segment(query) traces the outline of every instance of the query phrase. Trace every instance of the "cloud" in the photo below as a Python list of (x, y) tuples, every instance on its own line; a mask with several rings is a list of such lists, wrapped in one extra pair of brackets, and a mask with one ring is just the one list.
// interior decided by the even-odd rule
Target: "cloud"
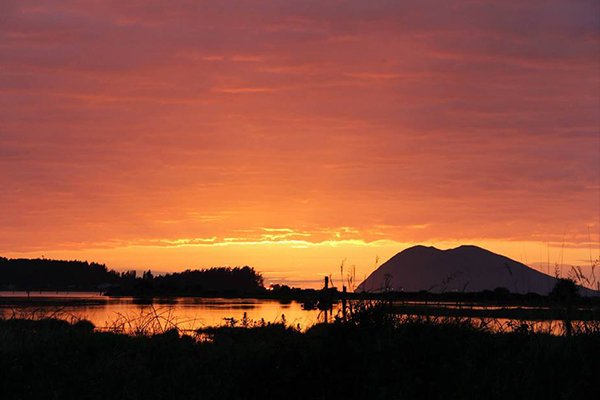
[[(97, 1), (92, 2), (5, 0), (0, 7), (0, 251), (127, 246), (127, 244), (217, 238), (262, 240), (297, 240), (301, 246), (333, 240), (413, 242), (473, 238), (510, 241), (561, 242), (567, 223), (566, 241), (576, 247), (599, 241), (600, 99), (600, 6), (595, 1), (401, 1), (227, 1), (223, 2)], [(291, 231), (261, 231), (259, 227), (285, 227)]]

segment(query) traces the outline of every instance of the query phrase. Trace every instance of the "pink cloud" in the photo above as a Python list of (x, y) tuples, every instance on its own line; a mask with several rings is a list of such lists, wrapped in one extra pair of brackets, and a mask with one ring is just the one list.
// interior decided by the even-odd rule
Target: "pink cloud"
[[(573, 244), (585, 243), (590, 224), (594, 241), (598, 239), (600, 188), (599, 4), (590, 1), (464, 2), (426, 1), (265, 1), (185, 2), (139, 1), (39, 2), (6, 0), (0, 8), (0, 251), (89, 246), (93, 243), (128, 243), (142, 240), (229, 237), (236, 231), (266, 226), (303, 227), (308, 232), (350, 225), (368, 239), (373, 231), (398, 241), (473, 238), (558, 241), (568, 223)], [(190, 213), (223, 216), (215, 220), (193, 219)]]

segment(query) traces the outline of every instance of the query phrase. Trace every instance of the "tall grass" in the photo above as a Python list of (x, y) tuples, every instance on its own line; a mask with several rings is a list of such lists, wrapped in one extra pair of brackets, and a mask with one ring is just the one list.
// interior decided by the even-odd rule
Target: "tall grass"
[(0, 393), (3, 399), (41, 398), (134, 399), (261, 399), (278, 398), (301, 399), (390, 399), (504, 399), (536, 398), (559, 399), (594, 398), (596, 388), (594, 383), (600, 371), (596, 356), (600, 351), (600, 335), (598, 331), (575, 334), (569, 339), (535, 332), (520, 326), (499, 333), (483, 321), (479, 327), (471, 320), (459, 317), (399, 316), (389, 312), (387, 302), (357, 304), (346, 321), (338, 320), (329, 324), (318, 324), (303, 332), (285, 324), (240, 319), (233, 325), (227, 320), (221, 327), (201, 329), (197, 335), (174, 330), (168, 316), (157, 313), (152, 318), (160, 321), (156, 332), (148, 328), (152, 323), (144, 322), (136, 335), (94, 331), (88, 326), (47, 319), (38, 320), (0, 319)]

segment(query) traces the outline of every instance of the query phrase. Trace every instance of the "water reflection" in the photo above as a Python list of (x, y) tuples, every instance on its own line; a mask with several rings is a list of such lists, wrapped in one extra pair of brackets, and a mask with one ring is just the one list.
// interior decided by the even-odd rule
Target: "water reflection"
[[(1, 292), (0, 315), (6, 317), (12, 316), (23, 317), (51, 317), (71, 320), (86, 319), (90, 321), (99, 329), (112, 329), (129, 333), (153, 327), (159, 331), (169, 327), (176, 327), (185, 332), (207, 327), (237, 324), (284, 323), (304, 330), (319, 322), (330, 321), (341, 314), (341, 305), (334, 304), (331, 309), (323, 312), (316, 309), (305, 309), (300, 302), (286, 300), (203, 298), (193, 297), (144, 299), (128, 297), (106, 297), (98, 293), (66, 293), (44, 292), (29, 293), (23, 292)], [(565, 331), (563, 321), (553, 320), (536, 320), (525, 317), (521, 319), (477, 317), (468, 318), (438, 315), (434, 316), (435, 312), (428, 317), (424, 316), (418, 318), (440, 321), (461, 318), (478, 327), (485, 328), (495, 332), (532, 332), (562, 335)], [(417, 311), (425, 306), (428, 313), (436, 309), (456, 310), (462, 308), (470, 312), (481, 310), (506, 310), (516, 308), (527, 309), (527, 307), (500, 307), (469, 304), (409, 302), (402, 302), (394, 305), (399, 307), (397, 317), (401, 319), (414, 318)], [(581, 321), (572, 321), (574, 332), (585, 330), (591, 322)]]
[(0, 304), (0, 314), (4, 316), (17, 315), (30, 315), (34, 312), (38, 317), (49, 316), (70, 319), (88, 319), (99, 329), (120, 327), (126, 331), (153, 318), (162, 324), (175, 324), (184, 331), (210, 326), (218, 326), (230, 321), (241, 321), (245, 318), (249, 322), (279, 323), (284, 319), (286, 323), (304, 330), (318, 322), (320, 314), (318, 310), (307, 311), (303, 310), (300, 303), (293, 301), (282, 302), (277, 300), (248, 299), (196, 298), (179, 298), (143, 299), (127, 297), (111, 298), (101, 296), (95, 293), (60, 294), (52, 293), (32, 293), (29, 298), (30, 304), (24, 304), (27, 297), (26, 293), (0, 292), (1, 297), (15, 300), (15, 304)]

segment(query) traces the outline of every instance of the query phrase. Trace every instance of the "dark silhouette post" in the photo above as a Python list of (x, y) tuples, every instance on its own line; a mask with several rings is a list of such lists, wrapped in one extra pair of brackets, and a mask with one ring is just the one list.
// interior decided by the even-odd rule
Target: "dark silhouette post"
[[(329, 276), (325, 276), (324, 281), (324, 286), (323, 297), (324, 302), (328, 295)], [(324, 317), (325, 323), (328, 323), (328, 307), (325, 306), (324, 309)]]
[(572, 335), (572, 321), (571, 312), (572, 308), (571, 299), (570, 296), (567, 300), (566, 309), (565, 322), (564, 320), (565, 330), (565, 334), (569, 339)]
[(564, 318), (563, 323), (565, 331), (565, 335), (570, 338), (572, 334), (572, 313), (573, 301), (580, 296), (579, 287), (574, 280), (567, 278), (558, 278), (553, 289), (550, 294), (550, 298), (557, 300), (564, 310)]
[(346, 286), (343, 286), (342, 300), (342, 304), (343, 320), (346, 321), (346, 312), (347, 304), (346, 300), (347, 290)]

